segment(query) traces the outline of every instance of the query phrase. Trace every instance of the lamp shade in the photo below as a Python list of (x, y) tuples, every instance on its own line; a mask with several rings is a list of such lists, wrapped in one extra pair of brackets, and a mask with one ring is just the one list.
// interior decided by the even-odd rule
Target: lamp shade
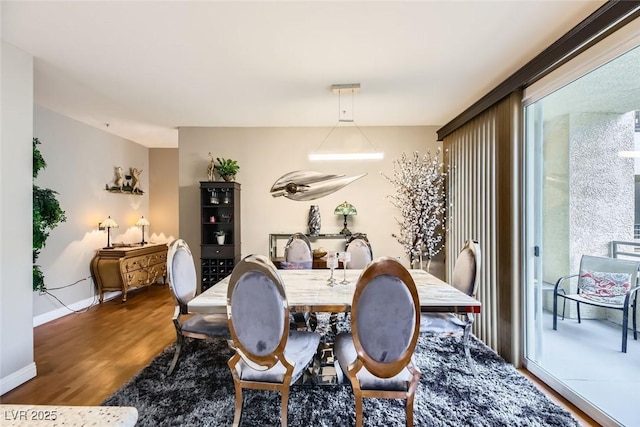
[(100, 228), (117, 228), (119, 227), (117, 223), (112, 219), (111, 219), (109, 215), (108, 218), (102, 221), (101, 225), (100, 223)]
[(149, 226), (150, 224), (148, 220), (142, 216), (136, 223), (135, 225), (139, 227), (144, 226)]
[(351, 216), (352, 215), (357, 215), (357, 211), (355, 207), (351, 204), (346, 201), (342, 203), (335, 208), (334, 213), (334, 214), (339, 215)]

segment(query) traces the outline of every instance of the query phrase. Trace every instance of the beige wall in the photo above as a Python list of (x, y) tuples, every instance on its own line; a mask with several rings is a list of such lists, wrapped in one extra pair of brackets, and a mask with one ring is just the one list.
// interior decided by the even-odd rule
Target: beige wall
[[(34, 109), (34, 134), (42, 143), (39, 148), (48, 166), (40, 174), (36, 182), (39, 186), (57, 191), (60, 205), (66, 213), (67, 221), (61, 224), (51, 232), (38, 260), (42, 267), (47, 288), (55, 288), (79, 282), (71, 287), (51, 292), (67, 305), (78, 310), (92, 303), (95, 293), (94, 283), (91, 279), (89, 266), (96, 249), (104, 247), (107, 241), (106, 232), (97, 229), (99, 223), (109, 215), (119, 224), (119, 228), (111, 230), (111, 241), (136, 242), (141, 240), (140, 230), (133, 225), (142, 215), (149, 216), (149, 172), (148, 149), (130, 141), (81, 123), (37, 105)], [(127, 173), (130, 167), (142, 169), (141, 184), (144, 195), (117, 194), (105, 191), (105, 184), (114, 182), (114, 166), (121, 166)], [(33, 293), (34, 325), (71, 313), (51, 296)]]
[(149, 152), (149, 214), (148, 218), (150, 223), (149, 234), (153, 239), (173, 240), (178, 234), (178, 181), (179, 177), (178, 168), (178, 148), (151, 148)]
[[(307, 230), (307, 217), (310, 205), (319, 205), (321, 213), (322, 233), (340, 232), (343, 218), (333, 214), (334, 208), (346, 199), (358, 209), (358, 215), (349, 219), (350, 231), (368, 233), (375, 257), (384, 256), (400, 257), (408, 264), (402, 248), (390, 234), (399, 231), (394, 217), (399, 214), (386, 197), (395, 190), (380, 173), (393, 174), (392, 161), (404, 153), (433, 151), (441, 145), (436, 140), (436, 126), (412, 127), (367, 127), (362, 129), (377, 150), (386, 152), (383, 161), (309, 162), (307, 153), (316, 150), (331, 128), (208, 128), (186, 127), (179, 130), (180, 237), (189, 243), (196, 259), (200, 257), (199, 181), (205, 181), (210, 152), (216, 157), (237, 159), (241, 168), (236, 180), (242, 185), (242, 255), (268, 253), (268, 233), (290, 233)], [(273, 198), (269, 192), (274, 181), (286, 173), (297, 170), (313, 170), (326, 173), (353, 175), (367, 173), (367, 175), (335, 193), (313, 201), (292, 201), (283, 197)], [(337, 249), (338, 241), (326, 241), (319, 244), (328, 249)]]

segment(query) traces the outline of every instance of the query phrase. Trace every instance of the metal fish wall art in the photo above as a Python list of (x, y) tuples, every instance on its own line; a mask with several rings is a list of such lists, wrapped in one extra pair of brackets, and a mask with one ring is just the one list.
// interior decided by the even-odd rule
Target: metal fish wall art
[(278, 197), (283, 196), (291, 200), (300, 201), (305, 201), (317, 199), (333, 193), (360, 178), (366, 175), (366, 173), (354, 176), (338, 175), (329, 174), (313, 171), (294, 171), (281, 176), (272, 186), (270, 192), (273, 197)]

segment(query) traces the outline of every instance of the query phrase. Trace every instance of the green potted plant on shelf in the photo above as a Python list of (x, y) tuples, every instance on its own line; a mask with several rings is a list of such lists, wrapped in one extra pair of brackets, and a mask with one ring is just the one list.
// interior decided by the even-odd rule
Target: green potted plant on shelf
[(221, 158), (216, 158), (218, 163), (214, 166), (216, 170), (225, 181), (234, 181), (237, 173), (240, 168), (236, 160)]
[(225, 240), (226, 233), (222, 230), (219, 230), (215, 232), (216, 240), (217, 238), (217, 243), (221, 245), (224, 244)]

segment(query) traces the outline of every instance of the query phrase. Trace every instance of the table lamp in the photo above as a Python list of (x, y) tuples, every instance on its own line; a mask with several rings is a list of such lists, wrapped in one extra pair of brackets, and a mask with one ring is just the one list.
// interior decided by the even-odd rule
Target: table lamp
[(102, 229), (106, 228), (107, 230), (107, 234), (108, 238), (107, 242), (107, 246), (102, 249), (111, 249), (112, 247), (110, 244), (110, 229), (113, 228), (117, 228), (119, 227), (117, 223), (112, 219), (111, 219), (109, 215), (108, 218), (103, 221), (100, 225), (99, 227)]
[(351, 235), (351, 231), (347, 227), (347, 216), (353, 215), (357, 215), (357, 211), (355, 207), (346, 201), (336, 207), (333, 214), (340, 215), (344, 215), (344, 228), (340, 232), (340, 234)]
[(141, 245), (143, 245), (146, 243), (144, 239), (144, 230), (145, 226), (149, 226), (150, 225), (149, 221), (142, 216), (136, 223), (135, 225), (142, 228), (142, 236)]

